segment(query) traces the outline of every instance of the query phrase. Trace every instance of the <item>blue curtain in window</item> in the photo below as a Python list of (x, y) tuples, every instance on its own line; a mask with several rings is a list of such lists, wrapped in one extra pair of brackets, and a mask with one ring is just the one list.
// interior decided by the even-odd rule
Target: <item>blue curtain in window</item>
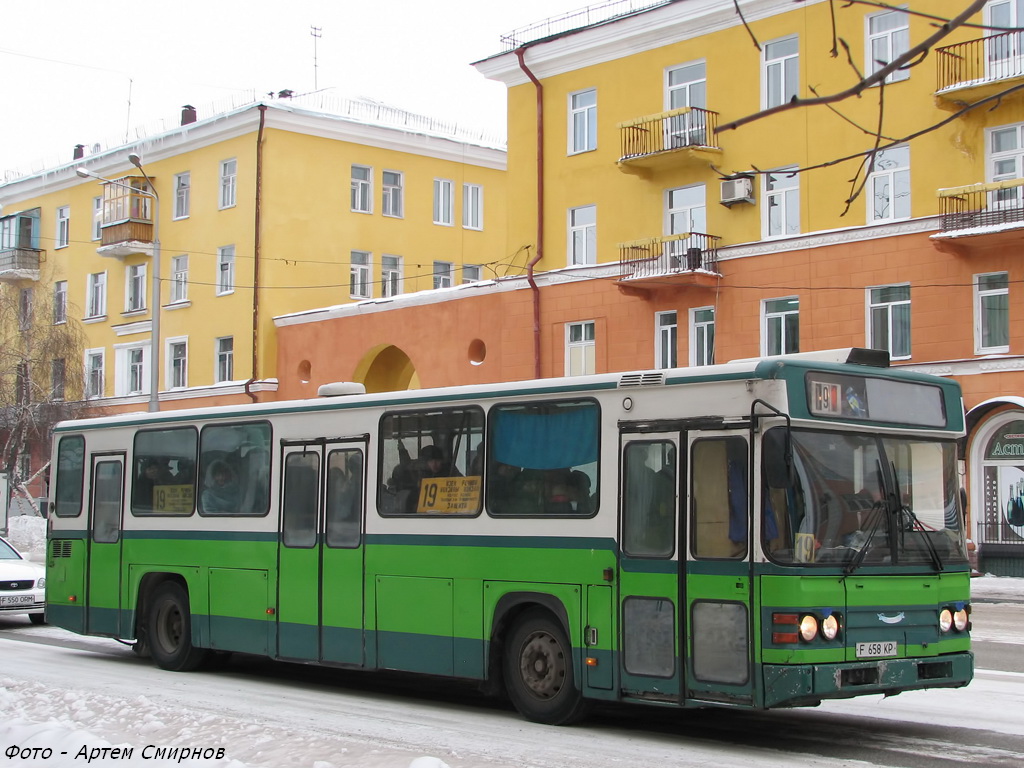
[(567, 409), (556, 409), (551, 412), (496, 410), (493, 416), (493, 459), (501, 463), (529, 469), (554, 469), (578, 466), (598, 461), (598, 410), (596, 406)]

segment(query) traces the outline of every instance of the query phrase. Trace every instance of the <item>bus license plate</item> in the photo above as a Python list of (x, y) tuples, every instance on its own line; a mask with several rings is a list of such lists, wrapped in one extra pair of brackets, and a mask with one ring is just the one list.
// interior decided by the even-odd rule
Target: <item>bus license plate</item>
[(861, 642), (856, 644), (856, 658), (873, 658), (893, 656), (898, 655), (898, 642), (894, 641), (883, 641), (879, 642)]
[(33, 595), (27, 594), (26, 595), (4, 596), (0, 596), (0, 606), (13, 606), (30, 605), (34, 604), (34, 599)]

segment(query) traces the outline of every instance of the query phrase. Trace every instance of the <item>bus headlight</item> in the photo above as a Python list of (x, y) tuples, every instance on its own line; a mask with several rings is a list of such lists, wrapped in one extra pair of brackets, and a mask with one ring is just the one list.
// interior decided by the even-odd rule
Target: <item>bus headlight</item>
[(828, 640), (834, 640), (838, 635), (840, 624), (835, 614), (830, 614), (824, 617), (821, 624), (821, 632), (824, 638)]
[(969, 612), (965, 609), (959, 609), (953, 615), (953, 624), (956, 630), (961, 632), (967, 629), (969, 621)]
[(939, 625), (940, 631), (944, 633), (949, 632), (953, 624), (953, 613), (947, 608), (945, 608), (940, 611), (939, 618)]
[(799, 627), (799, 633), (802, 640), (806, 642), (811, 642), (816, 636), (818, 632), (818, 620), (812, 615), (809, 614), (802, 617)]

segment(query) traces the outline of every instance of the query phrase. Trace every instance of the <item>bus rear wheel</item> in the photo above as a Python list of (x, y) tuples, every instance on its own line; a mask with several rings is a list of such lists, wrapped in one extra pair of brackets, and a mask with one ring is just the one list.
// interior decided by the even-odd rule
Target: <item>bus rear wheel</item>
[(157, 588), (150, 602), (147, 625), (147, 640), (151, 657), (160, 668), (173, 671), (191, 671), (200, 666), (206, 658), (207, 651), (193, 646), (191, 642), (191, 618), (187, 591), (177, 582), (165, 582)]
[(576, 684), (571, 646), (560, 624), (547, 611), (531, 610), (521, 616), (516, 622), (510, 634), (504, 659), (504, 676), (507, 693), (516, 708), (527, 720), (552, 725), (565, 725), (581, 719), (589, 708)]

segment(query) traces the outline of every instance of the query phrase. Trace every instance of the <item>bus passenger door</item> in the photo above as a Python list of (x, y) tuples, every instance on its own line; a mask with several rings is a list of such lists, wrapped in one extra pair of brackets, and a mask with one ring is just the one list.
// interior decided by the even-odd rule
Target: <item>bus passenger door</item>
[(688, 432), (689, 470), (687, 474), (689, 499), (687, 549), (684, 565), (685, 611), (682, 616), (686, 670), (686, 698), (708, 701), (750, 703), (753, 699), (751, 652), (752, 611), (749, 482), (749, 449), (747, 432)]
[(620, 618), (620, 688), (623, 697), (663, 701), (679, 701), (681, 689), (681, 672), (678, 661), (679, 565), (677, 551), (679, 433), (628, 433), (629, 425), (622, 425), (621, 459), (619, 604)]
[(356, 665), (363, 664), (363, 602), (362, 509), (365, 493), (364, 470), (365, 441), (317, 440), (311, 441), (288, 441), (283, 444), (278, 597), (277, 604), (278, 654), (281, 658), (324, 661)]
[(124, 486), (125, 453), (92, 455), (89, 513), (88, 570), (86, 596), (86, 633), (118, 636), (120, 624), (121, 566), (121, 532)]

